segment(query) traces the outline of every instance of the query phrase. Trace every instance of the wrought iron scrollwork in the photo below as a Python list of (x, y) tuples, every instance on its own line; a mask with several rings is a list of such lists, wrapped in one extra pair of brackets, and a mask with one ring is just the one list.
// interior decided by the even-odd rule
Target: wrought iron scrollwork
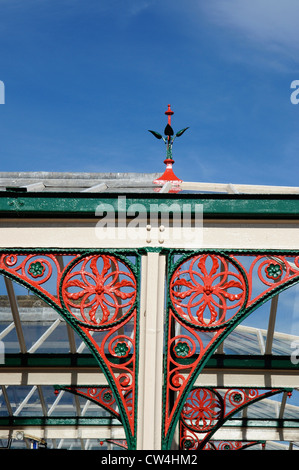
[(299, 253), (267, 252), (239, 250), (237, 252), (226, 250), (186, 251), (172, 250), (168, 262), (168, 289), (166, 327), (166, 346), (164, 396), (163, 448), (169, 448), (175, 427), (187, 397), (198, 375), (213, 352), (233, 329), (252, 312), (270, 298), (299, 281)]
[(79, 250), (74, 252), (70, 250), (62, 252), (35, 250), (13, 250), (9, 252), (2, 252), (0, 259), (0, 272), (28, 288), (55, 309), (78, 333), (96, 358), (107, 379), (119, 409), (119, 413), (127, 435), (128, 448), (136, 448), (136, 387), (138, 348), (137, 340), (138, 334), (138, 301), (139, 259), (136, 255), (136, 266), (121, 254), (114, 254), (106, 252)]

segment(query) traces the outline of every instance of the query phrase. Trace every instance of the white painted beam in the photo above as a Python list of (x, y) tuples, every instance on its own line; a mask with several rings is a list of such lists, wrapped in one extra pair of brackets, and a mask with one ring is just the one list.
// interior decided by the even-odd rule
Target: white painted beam
[[(107, 381), (103, 373), (96, 367), (75, 367), (71, 368), (63, 367), (39, 367), (0, 367), (0, 386), (11, 385), (80, 385), (93, 386), (108, 385)], [(194, 386), (235, 387), (248, 387), (299, 388), (299, 375), (297, 370), (280, 370), (238, 369), (204, 368), (195, 382)], [(138, 394), (142, 396), (143, 380), (141, 380), (143, 368), (140, 366), (140, 373)], [(145, 366), (144, 372), (147, 374), (152, 366), (153, 358)], [(140, 360), (140, 365), (144, 364), (145, 356), (141, 353)], [(157, 389), (154, 393), (158, 396), (160, 384), (160, 381), (157, 385)], [(152, 335), (149, 332), (148, 338)]]
[(37, 183), (32, 183), (25, 186), (20, 186), (25, 188), (28, 192), (32, 192), (43, 191), (45, 188), (45, 186), (43, 182), (35, 182)]
[(108, 186), (104, 183), (99, 183), (101, 184), (97, 184), (83, 190), (80, 192), (102, 192), (106, 190)]
[(165, 257), (153, 252), (149, 252), (147, 256), (142, 258), (142, 275), (140, 329), (140, 365), (138, 383), (138, 411), (137, 434), (137, 450), (155, 450), (160, 449), (161, 441), (162, 412), (163, 356), (164, 305), (165, 267)]
[(218, 369), (205, 369), (201, 372), (194, 385), (200, 387), (212, 386), (215, 387), (230, 387), (277, 388), (299, 388), (299, 378), (298, 371), (294, 370), (265, 370), (267, 371), (256, 369), (250, 370), (234, 369), (228, 370)]
[(21, 320), (20, 319), (18, 306), (16, 296), (14, 291), (14, 287), (13, 283), (10, 278), (4, 277), (7, 293), (9, 300), (13, 319), (15, 326), (20, 347), (20, 352), (22, 353), (26, 353), (27, 351), (26, 345), (23, 332)]
[(170, 190), (172, 186), (171, 182), (166, 182), (162, 187), (160, 191), (158, 192), (161, 193), (168, 193)]
[(194, 182), (183, 182), (179, 185), (182, 190), (204, 191), (208, 192), (232, 193), (257, 194), (299, 194), (299, 187), (280, 186), (262, 185), (235, 184), (229, 183), (216, 183)]
[[(159, 230), (152, 230), (150, 244), (147, 240), (148, 233), (146, 227), (140, 227), (140, 234), (135, 227), (126, 227), (126, 237), (120, 238), (117, 231), (115, 237), (109, 237), (101, 234), (100, 228), (96, 226), (97, 221), (77, 219), (69, 220), (35, 220), (31, 219), (25, 220), (1, 219), (0, 246), (7, 248), (24, 248), (49, 247), (62, 249), (67, 248), (82, 248), (83, 239), (85, 248), (135, 248), (147, 246), (157, 246), (181, 248), (230, 249), (281, 249), (289, 249), (298, 250), (299, 230), (299, 222), (295, 220), (291, 221), (282, 220), (278, 221), (250, 220), (212, 220), (204, 219), (203, 226), (198, 227), (198, 237), (193, 237), (188, 242), (188, 232), (178, 239), (173, 235), (170, 228), (169, 237), (161, 244), (159, 240)], [(189, 230), (187, 226), (181, 230)]]
[(268, 326), (266, 343), (265, 354), (269, 354), (268, 355), (272, 353), (272, 347), (275, 330), (275, 326), (276, 318), (278, 303), (279, 295), (277, 295), (271, 299), (271, 304), (269, 318)]
[[(0, 428), (0, 438), (4, 439), (9, 437), (14, 437), (19, 430), (28, 436), (33, 436), (38, 439), (126, 439), (125, 433), (122, 426), (90, 426), (86, 425), (68, 426), (45, 426), (41, 427), (26, 425), (27, 426), (3, 427)], [(271, 441), (299, 441), (299, 429), (296, 427), (283, 428), (266, 426), (256, 427), (227, 426), (223, 426), (213, 434), (213, 440), (239, 440), (250, 441), (254, 440)]]
[(6, 367), (0, 368), (0, 385), (27, 385), (31, 386), (38, 385), (80, 385), (93, 386), (108, 385), (107, 381), (103, 373), (98, 368), (80, 368), (82, 367), (66, 368), (61, 367), (54, 368), (42, 367), (38, 368)]
[(0, 439), (6, 439), (10, 437), (16, 438), (16, 432), (23, 432), (25, 437), (28, 436), (38, 439), (116, 439), (126, 439), (126, 435), (122, 426), (83, 426), (44, 426), (42, 427), (26, 425), (27, 426), (16, 426), (13, 428), (6, 427), (0, 428)]
[(217, 431), (216, 431), (212, 438), (215, 440), (243, 440), (248, 441), (255, 440), (270, 441), (268, 440), (279, 441), (293, 441), (299, 439), (299, 429), (295, 427), (286, 428), (266, 427), (255, 427), (257, 426), (249, 427), (230, 427), (224, 426)]
[(34, 353), (46, 340), (57, 327), (61, 324), (62, 321), (59, 317), (55, 322), (51, 324), (51, 325), (39, 339), (34, 343), (28, 351), (28, 353)]

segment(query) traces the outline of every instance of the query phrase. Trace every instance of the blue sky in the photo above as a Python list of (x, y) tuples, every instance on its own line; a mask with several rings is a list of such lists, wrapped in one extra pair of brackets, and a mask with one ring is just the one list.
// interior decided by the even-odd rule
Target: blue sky
[(87, 0), (0, 0), (0, 79), (5, 85), (5, 104), (0, 106), (0, 141), (1, 171), (148, 172), (163, 172), (164, 144), (149, 133), (148, 128), (162, 133), (166, 124), (165, 112), (169, 103), (175, 113), (171, 121), (175, 131), (188, 126), (188, 131), (174, 143), (175, 174), (186, 181), (220, 182), (298, 186), (299, 126), (299, 106), (291, 103), (291, 82), (299, 79), (299, 1), (293, 0)]

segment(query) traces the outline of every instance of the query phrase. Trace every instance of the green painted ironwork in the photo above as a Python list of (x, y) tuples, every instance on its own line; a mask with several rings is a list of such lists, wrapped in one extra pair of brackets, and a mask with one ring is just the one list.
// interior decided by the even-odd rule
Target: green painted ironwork
[[(124, 408), (123, 399), (120, 394), (117, 384), (106, 363), (105, 359), (99, 353), (97, 348), (88, 335), (88, 328), (82, 324), (69, 312), (64, 303), (60, 306), (53, 299), (51, 295), (35, 286), (28, 281), (7, 270), (2, 267), (0, 273), (25, 287), (39, 297), (57, 312), (76, 332), (84, 342), (97, 362), (98, 365), (103, 372), (117, 402), (120, 412), (122, 424), (125, 431), (129, 449), (136, 449), (136, 436), (137, 416), (133, 415), (133, 422), (134, 432), (132, 429), (132, 417), (129, 417), (126, 409)], [(13, 254), (22, 256), (30, 254), (57, 256), (70, 255), (74, 254), (79, 255), (68, 264), (67, 268), (63, 271), (58, 288), (59, 296), (62, 300), (62, 285), (67, 275), (76, 263), (89, 257), (113, 252), (116, 257), (130, 267), (135, 276), (137, 285), (136, 294), (136, 299), (133, 306), (126, 315), (122, 316), (122, 321), (116, 319), (112, 325), (116, 326), (124, 323), (134, 310), (136, 310), (136, 334), (135, 343), (136, 347), (135, 354), (135, 376), (132, 378), (137, 410), (138, 391), (137, 382), (138, 369), (139, 329), (139, 302), (140, 290), (139, 286), (140, 282), (140, 257), (135, 250), (126, 250), (124, 255), (124, 250), (107, 250), (67, 249), (62, 251), (54, 249), (10, 249), (8, 250), (0, 250), (0, 254)], [(89, 328), (96, 331), (107, 330), (107, 327), (94, 325)], [(135, 264), (128, 258), (135, 258)], [(117, 358), (114, 362), (117, 368), (118, 363)], [(31, 360), (27, 357), (27, 362)]]
[(115, 400), (111, 390), (106, 386), (104, 385), (92, 387), (83, 385), (75, 386), (55, 385), (55, 394), (62, 390), (64, 391), (86, 399), (92, 402), (110, 414), (112, 418), (119, 420), (121, 422), (119, 413), (115, 410)]
[[(204, 367), (219, 367), (220, 363), (223, 367), (239, 367), (241, 357), (235, 358), (214, 357), (214, 352), (235, 327), (254, 311), (277, 294), (283, 291), (298, 282), (298, 278), (293, 278), (274, 288), (271, 291), (262, 296), (248, 308), (243, 308), (230, 323), (229, 327), (224, 330), (219, 336), (212, 347), (202, 357), (199, 366), (190, 377), (185, 391), (174, 413), (169, 430), (162, 443), (162, 449), (169, 449), (171, 444), (173, 434), (188, 393), (194, 385), (196, 379)], [(141, 256), (152, 250), (151, 248), (133, 249), (68, 249), (61, 250), (48, 248), (24, 249), (0, 249), (0, 255), (9, 253), (22, 255), (30, 253), (35, 255), (76, 254), (80, 256), (68, 266), (68, 273), (78, 260), (91, 255), (97, 255), (101, 253), (112, 254), (123, 260), (129, 265), (137, 280), (137, 293), (135, 306), (137, 310), (137, 318), (139, 318), (139, 313), (141, 262)], [(57, 311), (71, 326), (79, 335), (88, 346), (93, 358), (104, 373), (118, 403), (122, 416), (122, 421), (127, 437), (128, 444), (131, 449), (136, 448), (136, 437), (131, 435), (128, 422), (121, 401), (118, 396), (118, 390), (109, 371), (86, 334), (78, 326), (74, 319), (64, 307), (59, 308), (51, 298), (37, 288), (13, 274), (3, 269), (2, 274), (23, 285)], [(204, 253), (218, 255), (231, 261), (230, 255), (257, 255), (277, 256), (281, 255), (298, 256), (298, 250), (183, 250), (160, 248), (154, 250), (167, 255), (167, 310), (171, 305), (169, 293), (171, 276), (182, 262), (192, 256)], [(247, 357), (247, 362), (243, 362), (245, 367), (264, 368), (286, 367), (286, 358), (263, 357)], [(21, 362), (25, 366), (33, 365), (32, 361), (38, 361), (38, 357), (35, 359), (26, 355), (26, 357), (8, 357), (5, 367)], [(75, 358), (71, 356), (69, 358), (53, 357), (54, 361), (64, 360), (64, 365), (67, 361), (70, 367), (79, 361), (86, 361), (83, 356), (72, 362)], [(165, 335), (167, 339), (171, 326), (169, 322), (168, 315), (166, 315)], [(139, 347), (139, 322), (138, 324), (136, 342), (137, 352)], [(61, 292), (63, 282), (67, 273), (65, 272), (61, 279), (59, 290)], [(292, 369), (299, 367), (289, 361), (287, 368)], [(163, 405), (165, 414), (165, 384), (164, 382), (163, 395)], [(138, 372), (136, 378), (136, 398), (138, 390)], [(40, 271), (33, 268), (33, 275), (39, 275)], [(136, 358), (136, 372), (138, 369), (138, 352)], [(165, 360), (169, 351), (166, 343)], [(135, 258), (135, 264), (130, 261), (131, 256)], [(208, 327), (209, 331), (216, 331), (213, 327)], [(272, 270), (270, 274), (274, 276), (276, 272)], [(238, 266), (241, 273), (242, 266)], [(135, 426), (137, 425), (135, 417)]]
[(53, 193), (49, 192), (45, 193), (22, 193), (11, 191), (0, 192), (0, 216), (9, 218), (20, 217), (54, 217), (72, 218), (76, 217), (83, 218), (97, 218), (96, 214), (99, 204), (108, 204), (116, 214), (126, 214), (131, 205), (138, 204), (140, 208), (144, 206), (144, 213), (150, 213), (157, 204), (161, 204), (161, 211), (166, 210), (173, 205), (177, 206), (177, 210), (181, 213), (185, 204), (190, 205), (191, 214), (195, 213), (196, 208), (199, 204), (203, 206), (203, 213), (205, 218), (232, 218), (269, 219), (273, 218), (292, 219), (298, 219), (299, 211), (299, 195), (244, 195), (208, 194), (204, 195), (160, 193), (151, 194), (131, 193), (128, 198), (127, 193), (120, 193), (117, 197), (113, 194), (98, 195), (90, 193)]
[(68, 426), (72, 427), (83, 426), (91, 426), (102, 427), (107, 426), (111, 427), (115, 426), (119, 427), (120, 425), (119, 421), (110, 417), (102, 418), (104, 417), (59, 417), (61, 416), (53, 417), (26, 417), (16, 416), (4, 417), (0, 416), (0, 427), (10, 426), (11, 427), (34, 426)]
[[(221, 405), (222, 411), (215, 419), (216, 423), (214, 425), (208, 426), (205, 431), (199, 429), (197, 430), (192, 425), (188, 426), (188, 424), (184, 423), (181, 415), (180, 420), (180, 425), (183, 432), (189, 430), (198, 438), (198, 443), (197, 450), (202, 450), (216, 432), (232, 419), (237, 419), (233, 417), (242, 410), (249, 407), (253, 404), (261, 401), (266, 398), (271, 397), (286, 392), (291, 392), (292, 389), (287, 388), (271, 389), (256, 388), (252, 389), (235, 387), (230, 389), (223, 387), (203, 387), (204, 390), (208, 390), (215, 394), (216, 400), (219, 400), (219, 408)], [(230, 391), (234, 394), (240, 395), (240, 404), (235, 404), (235, 408), (226, 412), (224, 411), (228, 404), (220, 394), (221, 391), (226, 392)], [(209, 400), (208, 401), (207, 410), (213, 412), (213, 406), (217, 408), (216, 404), (214, 404)], [(193, 391), (200, 390), (200, 386), (193, 389)], [(254, 390), (253, 397), (250, 396), (250, 391)], [(249, 394), (244, 401), (244, 396), (246, 396), (246, 390)], [(188, 440), (188, 434), (183, 438)]]
[[(229, 321), (227, 326), (221, 330), (221, 327), (207, 326), (202, 329), (209, 331), (220, 331), (217, 338), (211, 346), (207, 348), (198, 362), (196, 367), (189, 376), (187, 384), (183, 390), (179, 403), (173, 408), (171, 421), (168, 424), (168, 430), (166, 427), (166, 418), (164, 418), (162, 433), (162, 449), (166, 450), (170, 448), (176, 426), (179, 420), (180, 415), (188, 394), (194, 385), (195, 381), (214, 353), (227, 336), (246, 318), (254, 311), (273, 297), (299, 282), (299, 275), (288, 280), (282, 285), (274, 286), (270, 291), (259, 296), (257, 301), (246, 308), (246, 301), (244, 301), (243, 306), (231, 321)], [(230, 255), (261, 255), (274, 256), (280, 254), (298, 256), (298, 251), (282, 250), (184, 250), (168, 249), (167, 270), (166, 329), (165, 333), (167, 354), (164, 355), (164, 376), (163, 399), (163, 415), (166, 416), (168, 412), (166, 407), (169, 407), (167, 394), (170, 388), (168, 382), (169, 381), (167, 365), (168, 357), (171, 354), (168, 339), (174, 326), (170, 324), (168, 312), (173, 309), (172, 302), (170, 298), (170, 282), (173, 274), (184, 261), (188, 260), (192, 256), (207, 254), (220, 256), (232, 263), (236, 265), (235, 259), (230, 258)], [(192, 331), (200, 330), (199, 326), (185, 320), (180, 317), (180, 323)], [(240, 263), (237, 266), (244, 279), (246, 288), (246, 297), (248, 293), (247, 277)], [(176, 256), (180, 258), (176, 262), (175, 258)]]
[[(57, 354), (49, 353), (39, 353), (35, 352), (34, 354), (10, 353), (5, 353), (5, 363), (0, 365), (0, 369), (11, 368), (21, 368), (30, 370), (42, 367), (46, 369), (49, 368), (53, 369), (58, 368), (77, 368), (93, 369), (99, 365), (94, 356), (90, 354), (67, 354), (61, 353)], [(289, 355), (282, 356), (264, 355), (227, 355), (217, 353), (208, 358), (205, 366), (205, 370), (220, 369), (224, 372), (228, 370), (238, 369), (242, 371), (253, 370), (266, 371), (275, 370), (298, 371), (299, 365), (291, 361)]]
[[(0, 427), (11, 426), (9, 427), (28, 426), (93, 426), (97, 427), (102, 426), (114, 426), (119, 427), (119, 421), (115, 419), (111, 418), (79, 417), (21, 417), (19, 416), (5, 417), (0, 416)], [(253, 418), (231, 418), (224, 423), (222, 427), (227, 428), (233, 427), (242, 428), (259, 428), (290, 429), (292, 428), (299, 429), (299, 423), (298, 419), (275, 419)]]

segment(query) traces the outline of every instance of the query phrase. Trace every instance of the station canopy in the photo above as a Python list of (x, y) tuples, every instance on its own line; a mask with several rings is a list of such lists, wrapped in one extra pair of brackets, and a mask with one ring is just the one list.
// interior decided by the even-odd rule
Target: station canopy
[[(59, 249), (62, 238), (55, 232), (58, 225), (60, 235), (65, 227), (85, 228), (95, 222), (94, 208), (102, 202), (114, 204), (117, 197), (127, 197), (129, 203), (147, 204), (151, 202), (203, 204), (203, 231), (209, 235), (207, 242), (186, 252), (183, 245), (161, 246), (167, 261), (169, 247), (175, 263), (182, 259), (181, 270), (190, 258), (179, 258), (196, 252), (196, 256), (210, 255), (212, 260), (225, 261), (225, 253), (233, 253), (234, 259), (250, 271), (256, 251), (273, 261), (271, 285), (275, 294), (267, 297), (225, 333), (193, 381), (172, 437), (175, 448), (192, 449), (206, 436), (221, 414), (222, 423), (207, 441), (202, 451), (224, 449), (299, 450), (299, 287), (289, 273), (292, 268), (299, 271), (299, 251), (297, 226), (299, 213), (299, 188), (220, 183), (183, 182), (174, 185), (168, 182), (158, 185), (152, 182), (162, 174), (116, 173), (0, 173), (1, 250), (0, 309), (0, 447), (12, 449), (30, 448), (99, 450), (128, 448), (127, 436), (128, 424), (121, 421), (119, 406), (109, 391), (106, 370), (101, 368), (84, 338), (41, 293), (38, 268), (42, 266), (41, 252), (35, 254), (37, 261), (31, 269), (32, 281), (31, 287), (12, 273), (17, 256), (25, 258), (37, 247), (56, 256), (55, 260), (67, 266), (72, 255), (72, 239)], [(184, 349), (191, 334), (187, 328), (189, 319), (177, 322), (174, 327), (180, 327), (177, 355), (184, 359)], [(279, 283), (277, 267), (288, 254), (288, 282), (287, 289), (275, 289), (275, 282)], [(219, 328), (197, 329), (196, 337), (203, 347), (213, 341)], [(225, 296), (227, 302), (237, 301), (241, 280), (231, 269), (230, 274), (236, 278), (233, 292), (232, 297)], [(74, 253), (91, 246), (80, 233), (74, 242)], [(210, 307), (207, 290), (204, 295), (210, 316), (214, 314), (219, 318), (224, 305), (219, 300), (218, 309)], [(135, 246), (133, 240), (124, 244), (122, 255), (133, 259)], [(136, 325), (126, 324), (122, 333), (124, 345), (131, 338)], [(165, 293), (162, 314), (166, 332), (169, 296)], [(183, 276), (180, 286), (185, 294), (191, 285), (191, 279)], [(247, 406), (237, 406), (237, 396), (246, 396)], [(258, 288), (258, 275), (252, 275), (250, 289)], [(216, 414), (216, 403), (209, 411), (208, 402), (212, 397), (222, 411)], [(167, 291), (169, 273), (166, 267), (162, 284)], [(181, 310), (188, 307), (182, 295), (177, 297)], [(138, 361), (138, 367), (146, 370), (148, 365)], [(166, 340), (163, 351), (164, 360), (168, 353)], [(198, 266), (203, 267), (203, 258), (197, 258)], [(195, 420), (202, 432), (194, 431)], [(105, 241), (105, 253), (109, 252), (109, 242)], [(100, 337), (101, 332), (94, 330), (91, 335)], [(35, 246), (37, 233), (42, 244)], [(113, 240), (113, 257), (118, 248)], [(281, 247), (275, 236), (285, 242)], [(226, 290), (223, 276), (221, 290)], [(6, 261), (7, 272), (3, 269), (4, 257)], [(24, 233), (28, 235), (28, 242), (23, 240)], [(135, 248), (143, 248), (143, 240)], [(75, 301), (80, 301), (79, 291)]]

